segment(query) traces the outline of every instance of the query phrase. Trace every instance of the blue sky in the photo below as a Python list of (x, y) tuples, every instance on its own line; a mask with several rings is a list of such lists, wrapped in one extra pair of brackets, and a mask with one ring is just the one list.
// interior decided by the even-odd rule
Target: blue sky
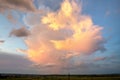
[[(102, 37), (104, 38), (103, 43), (101, 42), (98, 44), (104, 46), (105, 50), (106, 51), (100, 51), (100, 49), (94, 51), (86, 54), (80, 54), (72, 58), (65, 61), (67, 63), (63, 63), (62, 61), (55, 58), (56, 61), (50, 59), (52, 61), (45, 64), (43, 63), (47, 62), (44, 58), (43, 61), (36, 60), (36, 58), (40, 58), (42, 60), (40, 55), (31, 58), (28, 51), (40, 46), (31, 47), (30, 45), (36, 45), (34, 44), (39, 45), (39, 39), (41, 42), (40, 43), (46, 43), (43, 45), (50, 45), (48, 46), (46, 47), (52, 49), (54, 53), (50, 55), (55, 55), (51, 57), (57, 56), (56, 57), (58, 58), (64, 53), (69, 51), (61, 50), (59, 50), (53, 49), (53, 45), (52, 47), (50, 43), (46, 41), (50, 40), (52, 36), (53, 37), (58, 38), (65, 37), (67, 36), (65, 35), (59, 31), (55, 34), (48, 28), (50, 23), (46, 24), (42, 24), (42, 18), (51, 12), (55, 13), (60, 11), (60, 5), (65, 1), (59, 0), (55, 0), (57, 1), (51, 0), (34, 0), (34, 2), (31, 0), (30, 1), (26, 0), (26, 1), (22, 0), (18, 2), (19, 6), (15, 4), (14, 0), (9, 3), (7, 0), (5, 1), (0, 0), (0, 12), (0, 56), (3, 56), (4, 58), (0, 57), (0, 72), (23, 73), (47, 74), (52, 71), (50, 70), (52, 69), (56, 69), (52, 73), (64, 74), (68, 72), (67, 71), (69, 68), (72, 74), (99, 74), (104, 73), (102, 74), (113, 73), (120, 73), (120, 68), (119, 70), (120, 64), (120, 35), (119, 37), (120, 31), (119, 33), (120, 27), (120, 5), (119, 7), (120, 0), (76, 0), (77, 4), (82, 10), (80, 14), (79, 15), (81, 16), (86, 15), (84, 16), (89, 16), (92, 21), (94, 26), (96, 25), (101, 27), (104, 28), (100, 32)], [(60, 62), (59, 66), (62, 65), (66, 65), (58, 69), (54, 67), (53, 63), (58, 63)], [(49, 59), (49, 54), (46, 54), (42, 57), (46, 57)], [(82, 53), (80, 52), (74, 51), (70, 54), (78, 53)], [(70, 4), (72, 4), (71, 0), (64, 0), (70, 2)], [(43, 10), (43, 13), (39, 13), (40, 10)], [(16, 60), (14, 64), (13, 65), (12, 61)], [(67, 68), (65, 67), (69, 65), (71, 67)], [(35, 44), (29, 43), (31, 42), (35, 42)], [(34, 22), (30, 24), (29, 25), (30, 21)], [(15, 56), (20, 57), (18, 58), (14, 58)], [(28, 5), (21, 4), (23, 3), (27, 4)], [(35, 26), (31, 24), (35, 24), (37, 26)], [(5, 66), (11, 66), (9, 67), (3, 67)], [(6, 5), (1, 5), (3, 4), (8, 4)], [(37, 38), (39, 37), (37, 36), (43, 36), (41, 37)], [(17, 65), (17, 68), (14, 66)], [(85, 52), (87, 51), (83, 51), (83, 53)], [(1, 41), (4, 40), (4, 42)], [(41, 26), (43, 27), (38, 27)], [(63, 31), (64, 33), (64, 28)], [(34, 49), (37, 50), (39, 49)], [(37, 43), (38, 40), (38, 44)]]

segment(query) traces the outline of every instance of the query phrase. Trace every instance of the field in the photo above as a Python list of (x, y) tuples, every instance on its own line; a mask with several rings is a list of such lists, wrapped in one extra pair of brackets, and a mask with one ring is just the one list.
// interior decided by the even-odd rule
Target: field
[(21, 74), (0, 74), (0, 80), (120, 80), (120, 75), (29, 75), (23, 74), (25, 75)]

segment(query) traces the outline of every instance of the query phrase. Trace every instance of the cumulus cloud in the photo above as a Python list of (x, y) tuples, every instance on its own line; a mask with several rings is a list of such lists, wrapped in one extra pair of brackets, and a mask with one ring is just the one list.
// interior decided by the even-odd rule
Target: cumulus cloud
[[(94, 24), (91, 17), (87, 15), (85, 15), (81, 13), (82, 10), (81, 6), (78, 5), (75, 0), (64, 0), (62, 4), (61, 5), (60, 9), (59, 9), (56, 11), (50, 11), (48, 12), (40, 18), (40, 22), (39, 25), (32, 25), (32, 27), (30, 29), (31, 35), (27, 36), (24, 41), (28, 48), (26, 49), (28, 50), (18, 50), (20, 51), (27, 54), (29, 59), (39, 65), (46, 65), (50, 66), (47, 64), (55, 64), (56, 67), (57, 65), (58, 70), (67, 65), (67, 62), (70, 62), (68, 61), (75, 58), (73, 57), (83, 54), (91, 54), (97, 51), (103, 51), (105, 50), (104, 45), (105, 41), (102, 35), (101, 34), (101, 30), (103, 29), (101, 26), (95, 25)], [(52, 69), (51, 71), (53, 71)]]
[(8, 10), (13, 9), (14, 10), (27, 11), (35, 11), (36, 9), (35, 4), (34, 6), (33, 0), (0, 0), (0, 11)]
[(44, 24), (48, 24), (49, 28), (53, 29), (54, 30), (59, 30), (63, 28), (68, 28), (74, 32), (74, 33), (71, 37), (67, 38), (64, 40), (51, 40), (51, 41), (54, 45), (56, 49), (61, 50), (73, 51), (77, 52), (76, 51), (80, 53), (84, 53), (88, 54), (93, 53), (98, 50), (102, 50), (101, 51), (105, 50), (104, 46), (103, 43), (104, 45), (104, 40), (101, 34), (102, 27), (95, 25), (94, 25), (90, 16), (82, 15), (81, 12), (80, 14), (81, 10), (73, 0), (71, 3), (67, 0), (65, 0), (63, 4), (62, 3), (61, 8), (58, 12), (54, 12), (48, 13), (48, 15), (44, 17), (43, 17), (42, 21)]
[(14, 29), (10, 32), (10, 36), (13, 36), (11, 35), (18, 37), (26, 37), (30, 35), (30, 31), (24, 27), (22, 27), (18, 29)]

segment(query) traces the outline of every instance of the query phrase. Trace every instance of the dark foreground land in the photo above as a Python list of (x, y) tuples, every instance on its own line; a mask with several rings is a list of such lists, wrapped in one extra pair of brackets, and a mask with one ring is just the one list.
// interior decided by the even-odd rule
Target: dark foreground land
[(0, 80), (120, 80), (120, 74), (116, 74), (106, 75), (34, 75), (20, 74), (0, 74)]

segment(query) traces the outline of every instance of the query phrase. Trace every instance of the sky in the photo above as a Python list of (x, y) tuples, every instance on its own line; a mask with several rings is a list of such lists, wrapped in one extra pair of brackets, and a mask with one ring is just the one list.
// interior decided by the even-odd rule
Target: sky
[(120, 38), (119, 34), (120, 26), (120, 0), (0, 0), (0, 73), (9, 73), (32, 74), (69, 74), (67, 73), (74, 74), (109, 74), (120, 73)]

